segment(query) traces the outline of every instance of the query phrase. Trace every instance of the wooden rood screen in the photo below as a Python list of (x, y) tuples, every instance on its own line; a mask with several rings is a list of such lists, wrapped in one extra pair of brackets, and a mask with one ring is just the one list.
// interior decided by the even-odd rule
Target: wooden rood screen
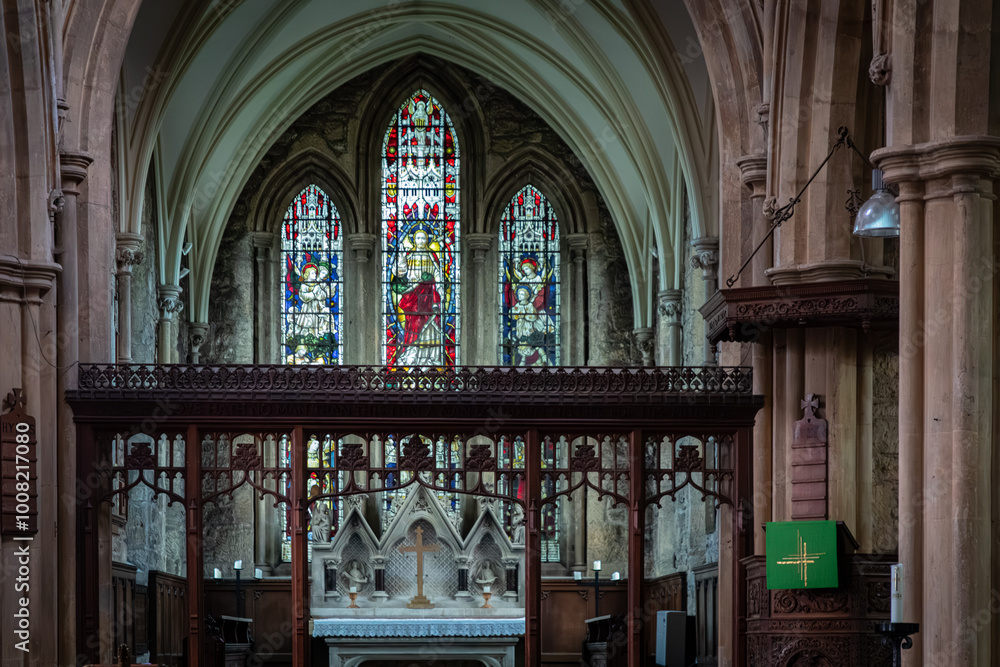
[[(744, 530), (741, 519), (751, 494), (750, 438), (754, 416), (763, 401), (752, 395), (750, 370), (735, 368), (589, 369), (464, 368), (431, 370), (348, 367), (231, 366), (217, 367), (94, 365), (81, 367), (79, 389), (67, 394), (78, 424), (78, 474), (80, 481), (78, 535), (80, 571), (100, 574), (79, 579), (79, 651), (95, 662), (109, 662), (112, 620), (100, 610), (101, 587), (111, 583), (111, 565), (97, 556), (110, 552), (110, 506), (127, 513), (128, 491), (141, 485), (185, 507), (187, 538), (187, 634), (190, 666), (205, 664), (198, 650), (204, 643), (202, 507), (245, 486), (290, 508), (294, 665), (308, 665), (309, 585), (307, 563), (307, 521), (310, 506), (317, 501), (420, 485), (442, 492), (495, 497), (508, 516), (524, 513), (526, 549), (526, 665), (540, 665), (541, 519), (544, 508), (584, 487), (629, 508), (628, 613), (629, 617), (628, 665), (638, 667), (641, 658), (640, 627), (653, 620), (641, 601), (645, 509), (690, 486), (722, 508), (723, 529), (731, 531), (732, 551), (723, 553), (720, 587), (731, 595), (733, 609), (742, 609), (743, 574), (738, 560), (752, 551), (752, 530)], [(734, 612), (722, 620), (735, 664), (743, 664), (740, 616)]]

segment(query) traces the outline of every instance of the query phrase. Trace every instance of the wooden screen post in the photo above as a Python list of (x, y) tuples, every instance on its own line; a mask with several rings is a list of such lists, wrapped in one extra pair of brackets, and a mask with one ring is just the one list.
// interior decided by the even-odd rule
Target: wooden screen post
[(644, 571), (644, 521), (645, 517), (644, 488), (644, 453), (641, 429), (630, 431), (628, 444), (629, 450), (629, 523), (627, 589), (628, 629), (628, 667), (640, 667), (643, 661), (642, 652), (641, 632), (644, 621), (641, 594)]
[(529, 429), (526, 434), (525, 477), (525, 491), (524, 498), (526, 506), (525, 556), (525, 667), (541, 667), (540, 625), (541, 599), (541, 568), (540, 501), (541, 479), (540, 475), (541, 463), (541, 446), (538, 429)]
[(733, 450), (734, 487), (732, 497), (734, 509), (733, 539), (734, 543), (733, 592), (732, 603), (734, 610), (735, 665), (745, 665), (747, 660), (747, 641), (746, 632), (747, 598), (746, 569), (742, 562), (744, 558), (754, 553), (754, 529), (752, 523), (758, 520), (754, 517), (753, 496), (753, 473), (752, 428), (743, 427), (738, 429), (734, 435)]
[[(97, 509), (101, 490), (86, 484), (86, 480), (95, 480), (97, 455), (94, 429), (89, 425), (79, 425), (77, 431), (77, 469), (78, 473), (77, 512), (77, 568), (79, 572), (98, 573), (99, 551), (97, 535)], [(77, 629), (78, 653), (91, 663), (101, 662), (100, 653), (99, 614), (100, 606), (97, 576), (79, 576), (76, 581), (79, 600), (77, 618)]]
[(302, 425), (295, 425), (291, 435), (291, 499), (292, 505), (291, 548), (292, 556), (291, 569), (293, 622), (292, 665), (309, 665), (310, 638), (308, 632), (309, 596), (308, 544), (306, 513), (308, 507), (307, 468), (307, 454)]
[(186, 476), (185, 482), (186, 514), (186, 567), (188, 614), (188, 642), (187, 646), (189, 667), (200, 667), (205, 664), (203, 657), (204, 632), (202, 632), (204, 617), (204, 546), (202, 524), (201, 483), (201, 472), (202, 454), (197, 425), (189, 425), (186, 433), (185, 454)]

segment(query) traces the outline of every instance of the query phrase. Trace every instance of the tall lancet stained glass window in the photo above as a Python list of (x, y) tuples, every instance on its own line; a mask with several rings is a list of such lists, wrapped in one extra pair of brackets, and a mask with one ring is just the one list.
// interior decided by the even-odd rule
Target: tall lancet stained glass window
[(315, 185), (310, 185), (297, 195), (288, 208), (282, 226), (281, 243), (282, 299), (282, 341), (284, 358), (288, 364), (340, 364), (342, 359), (342, 230), (338, 212), (326, 193)]
[(500, 359), (502, 364), (514, 366), (547, 366), (559, 364), (559, 321), (560, 301), (559, 278), (560, 263), (559, 236), (557, 219), (548, 199), (532, 185), (527, 185), (514, 195), (501, 217), (499, 244), (499, 282), (501, 297)]
[(383, 301), (384, 309), (383, 360), (386, 365), (437, 367), (457, 365), (458, 360), (459, 326), (459, 145), (451, 119), (438, 101), (423, 90), (417, 90), (397, 111), (385, 135), (382, 158), (383, 256)]

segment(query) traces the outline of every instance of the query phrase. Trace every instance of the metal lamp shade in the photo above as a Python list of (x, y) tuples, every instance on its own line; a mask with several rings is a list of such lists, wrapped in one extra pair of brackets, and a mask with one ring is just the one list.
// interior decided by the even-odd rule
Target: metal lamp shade
[(881, 170), (874, 169), (872, 175), (874, 193), (862, 206), (857, 213), (853, 233), (858, 236), (873, 237), (898, 237), (900, 233), (900, 212), (894, 196), (883, 184)]

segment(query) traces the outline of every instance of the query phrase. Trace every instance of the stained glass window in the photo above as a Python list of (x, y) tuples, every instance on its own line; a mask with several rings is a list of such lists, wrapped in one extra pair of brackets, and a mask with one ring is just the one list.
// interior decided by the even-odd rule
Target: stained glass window
[(315, 185), (310, 185), (297, 195), (288, 208), (282, 227), (282, 341), (284, 358), (288, 364), (341, 364), (343, 351), (341, 334), (342, 314), (342, 279), (341, 264), (343, 242), (341, 224), (336, 208), (325, 193)]
[[(309, 477), (307, 484), (308, 493), (310, 497), (321, 494), (333, 493), (345, 483), (344, 472), (335, 470), (335, 456), (338, 444), (329, 434), (321, 437), (311, 434), (306, 442), (307, 454), (307, 465)], [(341, 499), (329, 499), (311, 504), (307, 526), (307, 535), (309, 542), (309, 557), (311, 561), (312, 543), (316, 539), (312, 530), (312, 516), (318, 512), (324, 512), (329, 526), (329, 539), (333, 539), (345, 516), (345, 508)], [(291, 559), (291, 508), (282, 503), (279, 512), (279, 520), (282, 537), (282, 560), (289, 563)], [(288, 436), (282, 436), (279, 446), (279, 462), (282, 467), (291, 467), (291, 442)], [(282, 477), (279, 481), (281, 492), (291, 497), (291, 480), (287, 477)]]
[(385, 135), (382, 158), (383, 258), (383, 297), (385, 324), (383, 339), (383, 360), (387, 366), (455, 366), (458, 358), (459, 324), (459, 146), (450, 117), (437, 100), (423, 90), (417, 90), (397, 111)]
[(559, 274), (560, 260), (558, 225), (555, 213), (546, 197), (532, 185), (527, 185), (514, 195), (501, 217), (499, 248), (499, 284), (501, 295), (501, 328), (499, 356), (502, 364), (514, 366), (549, 366), (559, 364), (559, 317), (560, 305)]

